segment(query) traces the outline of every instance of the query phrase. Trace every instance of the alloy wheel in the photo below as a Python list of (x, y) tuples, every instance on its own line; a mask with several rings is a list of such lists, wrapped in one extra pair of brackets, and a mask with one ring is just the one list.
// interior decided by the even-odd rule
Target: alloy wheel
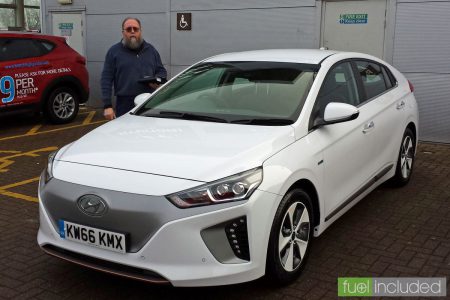
[(409, 178), (412, 168), (414, 152), (414, 148), (413, 144), (412, 139), (408, 134), (404, 139), (401, 148), (400, 159), (401, 173), (404, 179)]
[(58, 93), (55, 97), (53, 104), (53, 110), (56, 116), (61, 119), (66, 119), (70, 117), (74, 113), (75, 109), (75, 100), (73, 96), (69, 93), (65, 92)]
[(310, 219), (308, 211), (304, 204), (300, 202), (294, 202), (285, 213), (279, 233), (279, 242), (278, 249), (280, 261), (282, 266), (286, 271), (291, 272), (295, 270), (300, 266), (302, 261), (305, 256), (309, 241), (310, 227)]

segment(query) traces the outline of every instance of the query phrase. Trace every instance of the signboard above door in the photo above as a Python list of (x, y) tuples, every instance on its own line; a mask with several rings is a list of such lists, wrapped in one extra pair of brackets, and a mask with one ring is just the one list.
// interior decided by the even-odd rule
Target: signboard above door
[(342, 24), (367, 24), (368, 22), (368, 14), (340, 14), (339, 19), (339, 23)]

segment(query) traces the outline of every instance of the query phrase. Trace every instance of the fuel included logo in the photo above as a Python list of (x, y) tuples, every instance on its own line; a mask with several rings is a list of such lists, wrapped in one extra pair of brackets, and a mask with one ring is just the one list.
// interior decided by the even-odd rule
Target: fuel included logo
[(403, 296), (416, 297), (446, 297), (446, 277), (438, 278), (439, 277), (431, 278), (363, 278), (357, 277), (355, 278), (338, 278), (338, 296), (341, 297), (399, 297)]

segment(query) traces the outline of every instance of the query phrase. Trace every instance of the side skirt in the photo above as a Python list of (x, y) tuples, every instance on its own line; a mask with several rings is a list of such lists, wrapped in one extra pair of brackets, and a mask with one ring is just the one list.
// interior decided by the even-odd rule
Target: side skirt
[(392, 169), (394, 165), (392, 164), (385, 168), (376, 175), (368, 182), (338, 207), (328, 215), (325, 219), (325, 222), (329, 220), (337, 214), (349, 204), (374, 184), (381, 178), (385, 175)]

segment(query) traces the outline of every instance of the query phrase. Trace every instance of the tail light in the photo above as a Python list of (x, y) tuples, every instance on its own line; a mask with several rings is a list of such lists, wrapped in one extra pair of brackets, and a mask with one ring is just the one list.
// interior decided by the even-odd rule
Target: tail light
[(411, 92), (414, 92), (414, 87), (410, 81), (408, 80), (409, 87)]

